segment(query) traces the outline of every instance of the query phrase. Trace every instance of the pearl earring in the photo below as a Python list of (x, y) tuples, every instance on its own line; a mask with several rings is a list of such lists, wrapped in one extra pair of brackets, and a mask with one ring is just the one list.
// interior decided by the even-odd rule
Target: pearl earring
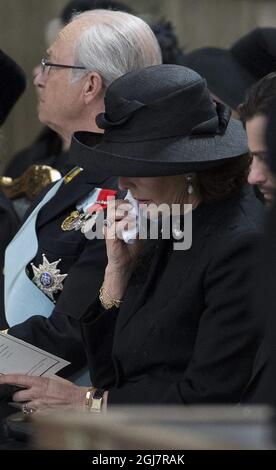
[(191, 175), (187, 175), (186, 177), (188, 184), (187, 191), (190, 196), (192, 194), (194, 190), (192, 182), (193, 178), (193, 176)]

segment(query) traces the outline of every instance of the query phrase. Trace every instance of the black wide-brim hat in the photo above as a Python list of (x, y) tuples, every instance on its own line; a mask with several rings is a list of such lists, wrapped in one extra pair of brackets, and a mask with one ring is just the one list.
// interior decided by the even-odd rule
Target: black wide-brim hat
[(176, 65), (157, 65), (131, 72), (114, 81), (107, 90), (105, 100), (105, 113), (98, 116), (96, 120), (99, 127), (105, 130), (104, 135), (87, 132), (78, 132), (74, 134), (70, 151), (70, 157), (73, 162), (94, 173), (113, 176), (156, 176), (173, 175), (201, 171), (219, 166), (230, 159), (244, 154), (248, 151), (246, 135), (242, 125), (239, 121), (230, 119), (230, 109), (220, 104), (215, 104), (211, 98), (204, 80), (195, 72), (185, 67)]
[(246, 92), (254, 83), (269, 73), (276, 70), (276, 28), (269, 28), (257, 28), (249, 32), (234, 43), (230, 49), (226, 49), (214, 47), (208, 47), (197, 49), (185, 55), (183, 62), (184, 65), (193, 69), (206, 79), (210, 91), (225, 103), (229, 105), (232, 109), (236, 109), (240, 103), (244, 101)]
[(26, 88), (26, 78), (24, 73), (22, 69), (7, 55), (0, 49), (0, 125), (3, 124), (12, 108), (20, 96)]

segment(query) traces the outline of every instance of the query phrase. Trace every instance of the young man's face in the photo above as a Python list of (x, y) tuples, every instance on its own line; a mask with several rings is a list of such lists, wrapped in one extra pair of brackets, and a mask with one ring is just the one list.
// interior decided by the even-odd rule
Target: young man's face
[(265, 138), (265, 132), (267, 124), (267, 118), (263, 115), (257, 115), (246, 122), (246, 129), (248, 140), (248, 144), (252, 157), (252, 162), (248, 178), (249, 184), (256, 185), (264, 197), (265, 203), (269, 205), (273, 202), (276, 188), (276, 180), (270, 171), (267, 162), (267, 148)]

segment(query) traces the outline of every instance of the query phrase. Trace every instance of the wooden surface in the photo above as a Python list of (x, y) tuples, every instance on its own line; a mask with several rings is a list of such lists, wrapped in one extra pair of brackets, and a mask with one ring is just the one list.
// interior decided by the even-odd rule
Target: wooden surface
[(34, 425), (35, 447), (42, 449), (67, 449), (80, 450), (87, 449), (110, 450), (135, 449), (144, 450), (165, 449), (170, 450), (183, 449), (188, 450), (229, 449), (263, 449), (274, 448), (271, 426), (272, 411), (268, 408), (256, 407), (191, 407), (179, 406), (181, 407), (143, 408), (116, 408), (104, 415), (84, 413), (54, 413), (47, 416), (34, 416)]

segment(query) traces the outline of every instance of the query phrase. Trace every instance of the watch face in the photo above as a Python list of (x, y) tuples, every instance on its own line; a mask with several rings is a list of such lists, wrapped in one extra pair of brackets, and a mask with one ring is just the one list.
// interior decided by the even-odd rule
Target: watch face
[(99, 412), (101, 411), (102, 403), (102, 398), (98, 399), (93, 399), (91, 410), (93, 413), (93, 411), (95, 412)]
[(103, 396), (104, 394), (104, 390), (98, 389), (97, 388), (92, 398), (92, 402), (91, 406), (90, 411), (95, 412), (100, 412), (102, 407)]

